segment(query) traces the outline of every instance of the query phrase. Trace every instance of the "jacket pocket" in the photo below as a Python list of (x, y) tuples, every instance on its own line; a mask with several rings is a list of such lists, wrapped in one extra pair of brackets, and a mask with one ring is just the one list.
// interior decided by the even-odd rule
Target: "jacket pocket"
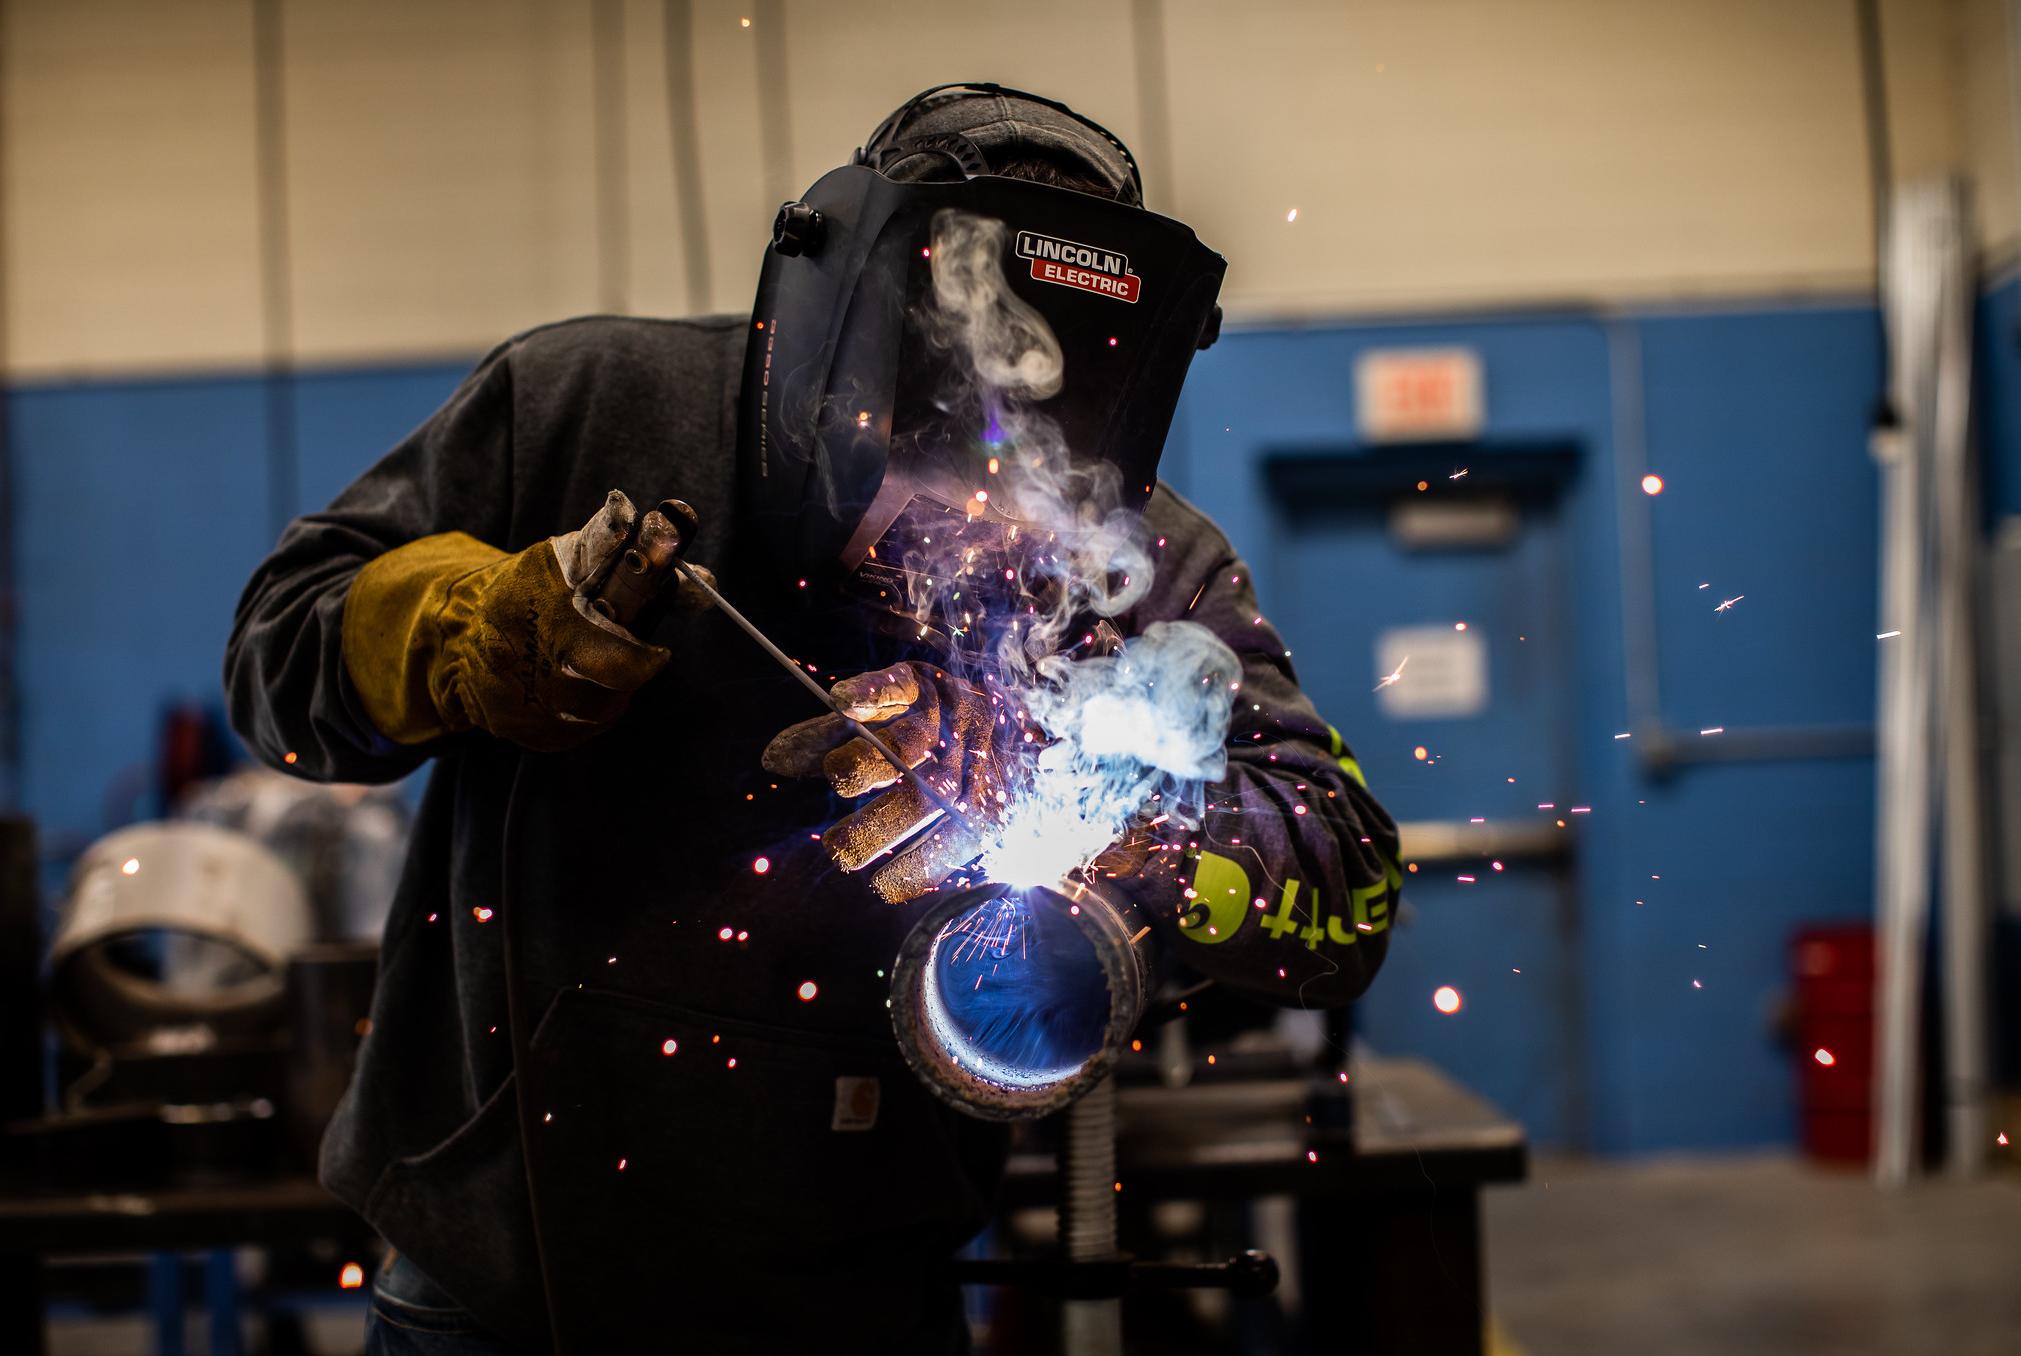
[(533, 1037), (527, 1081), (543, 1248), (568, 1350), (611, 1349), (679, 1313), (679, 1329), (693, 1351), (771, 1350), (802, 1341), (826, 1350), (899, 1350), (923, 1325), (945, 1322), (927, 1270), (981, 1224), (986, 1206), (963, 1164), (946, 1113), (917, 1084), (888, 1040), (841, 1038), (719, 1018), (604, 990), (564, 990)]
[(470, 1119), (439, 1144), (420, 1155), (395, 1160), (382, 1172), (362, 1211), (367, 1220), (489, 1330), (543, 1347), (548, 1326), (519, 1141), (515, 1076), (508, 1076)]

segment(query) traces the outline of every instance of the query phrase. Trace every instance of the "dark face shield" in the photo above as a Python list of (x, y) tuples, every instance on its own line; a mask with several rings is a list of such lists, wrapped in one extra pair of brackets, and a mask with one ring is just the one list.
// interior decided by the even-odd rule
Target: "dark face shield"
[[(740, 425), (746, 491), (783, 576), (849, 583), (850, 593), (884, 609), (915, 613), (924, 582), (905, 578), (903, 554), (879, 546), (891, 539), (958, 533), (979, 582), (1015, 565), (1031, 530), (998, 461), (1028, 454), (997, 394), (1008, 386), (1046, 422), (1053, 454), (1072, 462), (1067, 482), (1097, 490), (1106, 508), (1137, 509), (1147, 500), (1187, 366), (1210, 332), (1224, 261), (1177, 221), (1069, 190), (987, 175), (955, 183), (896, 184), (869, 168), (847, 166), (820, 179), (797, 210), (782, 213), (782, 238), (765, 258), (746, 358)], [(954, 232), (973, 258), (992, 260), (1015, 303), (964, 318), (949, 311), (948, 257), (936, 290), (934, 250)], [(946, 333), (951, 323), (1008, 326), (993, 346)], [(1008, 354), (1013, 370), (979, 374), (972, 369), (978, 347)], [(943, 604), (933, 629), (960, 631), (959, 610)]]

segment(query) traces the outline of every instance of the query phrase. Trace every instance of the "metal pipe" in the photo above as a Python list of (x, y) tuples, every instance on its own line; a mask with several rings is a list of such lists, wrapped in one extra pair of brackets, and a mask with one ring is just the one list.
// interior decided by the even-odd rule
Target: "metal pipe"
[(931, 1092), (965, 1112), (984, 1119), (1021, 1119), (1056, 1112), (1086, 1093), (1104, 1077), (1141, 1019), (1150, 984), (1149, 964), (1140, 944), (1148, 931), (1133, 908), (1075, 880), (1051, 887), (1015, 888), (998, 882), (953, 892), (927, 912), (908, 934), (893, 965), (890, 1008), (900, 1051)]

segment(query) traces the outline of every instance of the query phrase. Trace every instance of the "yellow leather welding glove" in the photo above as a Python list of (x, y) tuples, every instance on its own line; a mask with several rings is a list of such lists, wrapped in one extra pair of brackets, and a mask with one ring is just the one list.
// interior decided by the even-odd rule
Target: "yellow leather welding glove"
[(370, 561), (352, 582), (344, 610), (342, 650), (349, 675), (375, 727), (394, 742), (412, 745), (474, 728), (533, 750), (552, 751), (575, 746), (618, 721), (635, 692), (658, 673), (671, 656), (664, 647), (643, 643), (590, 607), (589, 592), (624, 546), (637, 513), (626, 496), (616, 491), (583, 528), (508, 554), (458, 531), (421, 538)]
[[(822, 842), (834, 861), (846, 872), (869, 870), (868, 882), (880, 897), (892, 903), (904, 903), (932, 889), (981, 852), (985, 844), (971, 832), (945, 821), (945, 813), (837, 715), (827, 714), (792, 726), (774, 738), (761, 756), (766, 769), (780, 776), (825, 776), (839, 796), (855, 799), (882, 792), (825, 831)], [(999, 700), (929, 664), (907, 662), (837, 682), (830, 690), (851, 717), (872, 728), (911, 767), (919, 769), (935, 790), (973, 823), (986, 826), (1001, 819), (1008, 798), (1009, 750), (1017, 736)]]

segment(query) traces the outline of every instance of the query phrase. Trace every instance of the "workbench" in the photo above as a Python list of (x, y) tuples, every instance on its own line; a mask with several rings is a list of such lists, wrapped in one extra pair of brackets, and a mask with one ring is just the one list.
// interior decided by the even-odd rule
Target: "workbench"
[[(1345, 1086), (1294, 1078), (1256, 1080), (1222, 1077), (1203, 1067), (1200, 1080), (1182, 1088), (1124, 1086), (1118, 1093), (1118, 1176), (1131, 1196), (1151, 1200), (1246, 1201), (1285, 1195), (1297, 1200), (1304, 1329), (1316, 1338), (1310, 1349), (1339, 1355), (1409, 1353), (1413, 1356), (1476, 1356), (1483, 1351), (1486, 1311), (1479, 1200), (1482, 1187), (1525, 1179), (1528, 1145), (1519, 1125), (1421, 1060), (1357, 1061)], [(1050, 1155), (1018, 1153), (1009, 1164), (1001, 1202), (1008, 1208), (1054, 1203), (1058, 1178)]]

